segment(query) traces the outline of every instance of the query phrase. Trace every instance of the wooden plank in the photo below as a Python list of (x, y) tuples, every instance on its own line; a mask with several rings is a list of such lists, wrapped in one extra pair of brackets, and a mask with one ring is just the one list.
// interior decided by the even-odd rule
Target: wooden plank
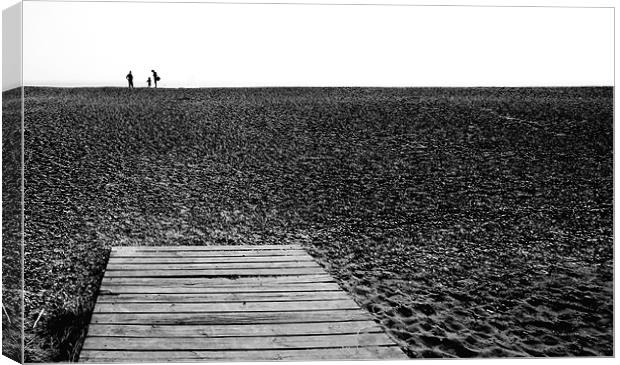
[(271, 301), (298, 301), (311, 300), (316, 301), (345, 299), (350, 298), (342, 290), (336, 291), (302, 292), (287, 292), (265, 293), (261, 292), (249, 293), (195, 294), (132, 294), (100, 295), (97, 300), (97, 303), (165, 303), (172, 302), (189, 303), (193, 302), (212, 303), (254, 302)]
[(226, 256), (218, 257), (141, 257), (137, 256), (133, 257), (110, 257), (108, 264), (147, 264), (151, 263), (156, 264), (168, 264), (166, 263), (179, 264), (194, 263), (198, 264), (205, 263), (239, 263), (260, 262), (264, 263), (275, 262), (314, 262), (314, 259), (308, 255), (304, 255), (300, 256), (261, 256), (253, 257), (247, 256), (225, 257)]
[(299, 311), (316, 310), (359, 309), (358, 305), (350, 299), (340, 299), (342, 300), (324, 301), (301, 301), (279, 302), (259, 302), (209, 303), (102, 303), (97, 303), (94, 310), (95, 313), (165, 313), (188, 312), (235, 312), (239, 311), (248, 312), (271, 312), (299, 310)]
[(304, 248), (300, 245), (196, 245), (186, 246), (182, 245), (172, 246), (168, 245), (164, 246), (158, 246), (115, 246), (111, 247), (112, 251), (177, 251), (204, 250), (221, 250), (225, 251), (236, 250), (286, 250), (291, 249), (300, 250)]
[(276, 292), (304, 292), (341, 290), (337, 283), (283, 283), (281, 284), (275, 284), (265, 285), (227, 286), (223, 285), (211, 287), (207, 286), (185, 285), (180, 284), (174, 285), (163, 285), (158, 286), (152, 285), (119, 285), (101, 286), (100, 292), (104, 294), (162, 294), (181, 293), (190, 294), (201, 293), (205, 294), (210, 293), (253, 293)]
[(122, 257), (194, 257), (248, 257), (271, 256), (305, 257), (309, 255), (303, 250), (257, 250), (219, 251), (150, 251), (138, 252), (127, 250), (123, 250), (121, 251), (112, 251), (109, 256), (113, 258)]
[(140, 252), (147, 251), (204, 251), (202, 250), (221, 251), (256, 250), (299, 250), (304, 249), (299, 245), (206, 245), (202, 246), (115, 246), (111, 248), (111, 252), (130, 251)]
[(328, 310), (285, 312), (237, 312), (203, 313), (116, 313), (112, 314), (102, 313), (93, 313), (90, 323), (109, 324), (147, 324), (151, 325), (164, 324), (187, 325), (185, 324), (205, 325), (228, 324), (226, 325), (239, 324), (293, 323), (324, 322), (336, 322), (349, 321), (372, 320), (371, 316), (359, 309), (353, 310)]
[(87, 337), (82, 348), (88, 350), (188, 350), (196, 351), (235, 350), (284, 349), (300, 349), (334, 347), (377, 346), (386, 345), (394, 345), (394, 342), (382, 333), (361, 333), (359, 334), (322, 335), (280, 336), (250, 337), (219, 337), (211, 338), (207, 341), (201, 338), (136, 338), (114, 337)]
[(94, 324), (88, 327), (88, 336), (119, 337), (197, 337), (204, 338), (244, 336), (272, 336), (295, 335), (342, 334), (373, 333), (379, 333), (383, 331), (381, 327), (372, 321), (352, 321), (348, 322), (297, 323), (275, 324), (216, 325), (128, 325), (110, 325)]
[(128, 362), (132, 363), (143, 362), (174, 362), (235, 361), (239, 362), (246, 361), (296, 361), (345, 360), (402, 359), (408, 359), (398, 346), (367, 346), (363, 347), (328, 348), (294, 350), (284, 349), (280, 350), (222, 351), (111, 351), (85, 350), (81, 352), (79, 362)]
[(313, 268), (299, 268), (253, 269), (217, 269), (213, 270), (207, 269), (186, 270), (182, 269), (174, 270), (114, 270), (106, 271), (105, 276), (108, 277), (185, 277), (199, 276), (203, 277), (210, 276), (218, 277), (227, 276), (255, 276), (298, 275), (304, 275), (308, 274), (313, 275), (326, 273), (321, 267), (315, 267)]
[(188, 294), (195, 293), (241, 293), (264, 292), (288, 292), (293, 291), (298, 292), (327, 291), (340, 290), (340, 287), (334, 283), (281, 283), (283, 284), (255, 285), (250, 284), (243, 286), (227, 286), (223, 285), (214, 287), (177, 284), (173, 285), (147, 286), (143, 285), (101, 286), (100, 292), (106, 294), (129, 294), (133, 293), (138, 294), (153, 294), (184, 293)]
[(203, 263), (197, 264), (193, 263), (181, 264), (177, 263), (157, 264), (150, 263), (146, 264), (133, 263), (131, 264), (120, 264), (108, 263), (107, 268), (108, 271), (115, 270), (174, 270), (181, 269), (185, 270), (208, 269), (262, 269), (267, 268), (271, 269), (278, 268), (297, 268), (320, 267), (317, 263), (310, 261), (303, 261), (299, 262), (293, 262), (251, 263)]
[(212, 287), (225, 285), (226, 286), (246, 284), (260, 285), (290, 283), (308, 283), (331, 282), (335, 282), (333, 278), (327, 274), (319, 274), (321, 275), (281, 276), (249, 277), (228, 278), (224, 277), (212, 278), (178, 278), (174, 277), (152, 278), (146, 278), (134, 277), (130, 278), (114, 277), (104, 277), (101, 285), (153, 285), (157, 286), (168, 285), (176, 285), (181, 284), (186, 285)]

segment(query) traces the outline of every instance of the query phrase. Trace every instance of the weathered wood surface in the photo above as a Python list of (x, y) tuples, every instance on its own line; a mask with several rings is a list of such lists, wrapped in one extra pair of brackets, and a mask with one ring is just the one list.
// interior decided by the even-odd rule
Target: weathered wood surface
[(212, 245), (210, 246), (132, 246), (112, 247), (111, 252), (125, 252), (129, 251), (133, 252), (140, 251), (147, 251), (151, 252), (156, 251), (238, 251), (259, 250), (263, 251), (276, 250), (302, 250), (301, 246), (297, 245), (264, 245), (256, 246), (248, 245), (244, 246), (228, 245)]
[[(309, 267), (316, 268), (320, 267), (315, 262), (309, 261), (294, 261), (292, 262), (261, 262), (239, 263), (189, 263), (183, 265), (183, 270), (212, 269), (258, 269), (291, 268), (307, 268)], [(164, 264), (150, 263), (135, 263), (125, 264), (108, 264), (107, 269), (108, 271), (113, 270), (178, 270), (179, 266), (178, 263), (168, 263)]]
[(328, 275), (324, 273), (315, 275), (279, 276), (253, 277), (240, 277), (232, 278), (228, 277), (210, 278), (158, 278), (158, 280), (153, 280), (153, 278), (112, 278), (104, 277), (103, 283), (110, 285), (149, 285), (160, 286), (163, 284), (169, 285), (173, 284), (200, 285), (211, 287), (216, 286), (237, 286), (241, 284), (263, 285), (271, 283), (273, 284), (294, 283), (335, 283), (334, 279)]
[(98, 303), (94, 311), (96, 313), (162, 313), (185, 312), (262, 312), (273, 311), (278, 312), (296, 310), (302, 311), (315, 310), (344, 309), (358, 309), (357, 304), (350, 299), (342, 300), (310, 301), (274, 302), (254, 302), (212, 303), (103, 303)]
[(373, 319), (365, 312), (358, 309), (348, 310), (329, 310), (268, 312), (237, 312), (181, 313), (93, 313), (90, 323), (113, 324), (154, 324), (158, 325), (169, 324), (177, 325), (182, 324), (255, 324), (278, 323), (341, 322), (350, 321), (365, 321)]
[(243, 285), (236, 286), (228, 285), (215, 285), (210, 287), (205, 285), (177, 284), (146, 285), (142, 284), (117, 286), (114, 285), (102, 286), (100, 292), (104, 294), (112, 294), (149, 293), (153, 294), (162, 293), (231, 293), (266, 292), (282, 292), (305, 291), (327, 291), (340, 290), (340, 287), (335, 283), (305, 283), (272, 283), (264, 284), (258, 283), (254, 285), (250, 283)]
[(334, 291), (304, 292), (265, 292), (243, 293), (205, 294), (131, 294), (105, 295), (100, 297), (98, 303), (166, 303), (170, 302), (177, 303), (220, 303), (277, 301), (281, 302), (296, 301), (300, 300), (309, 301), (318, 301), (340, 299), (349, 299), (348, 295), (339, 290)]
[(269, 361), (352, 360), (387, 359), (405, 359), (402, 352), (398, 346), (367, 346), (361, 347), (326, 348), (318, 349), (289, 349), (267, 350), (233, 350), (211, 351), (141, 351), (109, 350), (105, 351), (93, 350), (82, 351), (80, 361), (89, 362), (107, 363), (126, 362), (130, 363), (151, 362), (194, 362), (217, 361)]
[(86, 339), (82, 350), (107, 350), (111, 349), (140, 350), (188, 350), (192, 351), (227, 350), (233, 349), (240, 350), (275, 349), (290, 348), (319, 348), (334, 347), (334, 343), (341, 347), (394, 345), (393, 341), (382, 333), (362, 333), (358, 334), (318, 335), (283, 336), (227, 337), (199, 338), (182, 338), (166, 337), (162, 338), (152, 337), (143, 338), (111, 337), (99, 337), (91, 336)]
[(175, 264), (188, 263), (194, 263), (198, 264), (203, 263), (245, 263), (258, 262), (262, 263), (285, 262), (313, 262), (314, 260), (309, 256), (275, 256), (265, 255), (267, 256), (245, 257), (163, 257), (117, 257), (110, 261), (110, 263), (119, 264), (137, 264), (141, 263), (154, 264), (156, 263), (161, 264), (171, 263)]
[(192, 251), (149, 251), (127, 250), (120, 251), (113, 251), (109, 254), (111, 258), (124, 257), (133, 257), (137, 256), (146, 257), (218, 257), (252, 257), (271, 256), (302, 257), (306, 257), (307, 253), (302, 250), (246, 250), (224, 251), (208, 251), (210, 250), (200, 251), (196, 250)]
[(318, 323), (249, 324), (239, 325), (118, 325), (92, 324), (89, 328), (89, 336), (121, 337), (197, 337), (202, 338), (206, 337), (263, 336), (271, 336), (321, 334), (333, 334), (378, 333), (382, 332), (381, 327), (372, 321), (354, 321), (350, 322)]
[(263, 361), (279, 360), (407, 359), (404, 354), (367, 312), (363, 311), (301, 247), (296, 245), (268, 246), (194, 246), (116, 247), (112, 249), (97, 301), (80, 357), (81, 362)]
[(248, 276), (252, 277), (257, 276), (297, 275), (316, 274), (320, 274), (324, 272), (320, 267), (313, 268), (279, 268), (271, 269), (267, 268), (257, 269), (201, 269), (187, 270), (183, 269), (161, 270), (116, 270), (106, 271), (106, 277), (193, 277), (197, 276), (204, 277), (218, 277), (241, 276)]

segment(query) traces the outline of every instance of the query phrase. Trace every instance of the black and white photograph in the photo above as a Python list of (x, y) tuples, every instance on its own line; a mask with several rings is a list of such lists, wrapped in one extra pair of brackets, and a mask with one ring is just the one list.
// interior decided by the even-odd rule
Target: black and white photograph
[(554, 358), (614, 358), (614, 157), (615, 10), (613, 1), (395, 1), (382, 4), (377, 1), (114, 1), (27, 0), (3, 3), (2, 186), (2, 355), (19, 363), (91, 362), (108, 363), (216, 362)]

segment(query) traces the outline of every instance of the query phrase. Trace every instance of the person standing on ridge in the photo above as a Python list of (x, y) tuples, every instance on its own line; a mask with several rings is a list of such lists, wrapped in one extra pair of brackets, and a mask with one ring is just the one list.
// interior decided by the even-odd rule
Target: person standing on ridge
[(150, 76), (147, 80), (147, 84), (150, 89), (151, 86), (151, 80)]
[(160, 78), (154, 70), (151, 70), (151, 71), (153, 75), (154, 87), (157, 88), (157, 83), (160, 79)]
[(126, 77), (126, 78), (128, 81), (129, 87), (130, 89), (134, 88), (133, 81), (133, 76), (130, 70), (129, 73)]

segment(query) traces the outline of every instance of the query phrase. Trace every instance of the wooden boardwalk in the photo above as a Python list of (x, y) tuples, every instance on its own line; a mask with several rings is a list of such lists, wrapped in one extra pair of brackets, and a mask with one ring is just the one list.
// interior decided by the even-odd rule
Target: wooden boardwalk
[(376, 359), (407, 359), (404, 353), (383, 331), (300, 246), (293, 245), (279, 246), (197, 246), (113, 247), (80, 357), (80, 362), (143, 362), (309, 360)]

